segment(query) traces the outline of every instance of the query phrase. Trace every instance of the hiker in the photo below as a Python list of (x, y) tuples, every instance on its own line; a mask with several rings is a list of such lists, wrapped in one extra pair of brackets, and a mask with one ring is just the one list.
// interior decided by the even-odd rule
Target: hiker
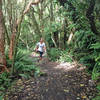
[(41, 61), (42, 59), (43, 53), (47, 52), (46, 51), (46, 47), (43, 39), (42, 37), (38, 43), (37, 42), (36, 49), (36, 53), (37, 51), (40, 55), (39, 57)]

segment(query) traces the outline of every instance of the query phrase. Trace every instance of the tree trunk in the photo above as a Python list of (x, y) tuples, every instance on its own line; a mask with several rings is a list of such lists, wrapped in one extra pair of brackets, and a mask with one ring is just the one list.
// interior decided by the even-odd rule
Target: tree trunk
[(64, 46), (63, 49), (67, 48), (66, 47), (67, 35), (67, 31), (69, 31), (65, 28), (68, 27), (68, 22), (66, 17), (64, 20), (64, 24), (63, 28), (64, 34), (63, 42)]
[(0, 0), (0, 71), (1, 69), (0, 73), (1, 72), (5, 70), (7, 70), (8, 71), (6, 67), (6, 62), (5, 49), (5, 37), (3, 23), (3, 19), (2, 6), (2, 0)]
[(32, 16), (31, 14), (32, 18), (31, 21), (32, 19), (32, 23), (34, 30), (34, 31), (38, 36), (39, 37), (43, 36), (41, 34), (41, 32), (39, 26), (34, 13), (34, 8), (32, 8), (33, 12), (32, 10)]
[(94, 34), (99, 35), (99, 32), (97, 31), (94, 19), (93, 11), (94, 11), (95, 4), (95, 0), (91, 0), (90, 3), (89, 7), (86, 13), (87, 18), (89, 19), (89, 24), (90, 22), (91, 29)]
[(51, 0), (50, 9), (50, 22), (53, 22), (54, 21), (54, 17), (53, 6), (53, 1)]
[(10, 42), (9, 53), (9, 59), (12, 60), (12, 73), (10, 74), (13, 74), (15, 70), (14, 65), (17, 52), (17, 47), (20, 34), (21, 24), (25, 14), (28, 13), (29, 9), (30, 10), (31, 5), (36, 5), (41, 1), (39, 0), (35, 0), (35, 2), (32, 1), (34, 0), (31, 0), (28, 4), (25, 10), (25, 5), (24, 7), (21, 15), (20, 18), (18, 18), (13, 27), (13, 31), (11, 32), (13, 32), (11, 36)]
[(68, 33), (64, 32), (64, 40), (63, 38), (64, 46), (64, 50), (66, 46), (67, 34)]
[(57, 0), (61, 3), (59, 4), (66, 8), (65, 4), (66, 6), (66, 4), (70, 7), (68, 9), (70, 13), (72, 11), (73, 12), (72, 17), (73, 22), (76, 23), (79, 18), (78, 17), (78, 13), (76, 9), (71, 2), (72, 1), (66, 0), (62, 0), (64, 1), (60, 0)]
[[(11, 36), (10, 42), (9, 55), (9, 59), (13, 60), (13, 62), (15, 58), (14, 57), (16, 54), (15, 55), (16, 51), (16, 46), (19, 39), (20, 33), (21, 24), (25, 14), (28, 13), (29, 9), (30, 9), (31, 5), (36, 5), (41, 1), (39, 0), (35, 0), (35, 2), (32, 1), (34, 0), (31, 0), (27, 6), (25, 10), (24, 8), (21, 16), (18, 20), (17, 18), (17, 20), (14, 25), (16, 26), (13, 27), (13, 31), (11, 32), (13, 32)], [(12, 66), (13, 66), (13, 65), (12, 64)]]
[(57, 47), (59, 47), (59, 37), (58, 33), (59, 35), (58, 31), (54, 32), (53, 31), (53, 36), (56, 43)]

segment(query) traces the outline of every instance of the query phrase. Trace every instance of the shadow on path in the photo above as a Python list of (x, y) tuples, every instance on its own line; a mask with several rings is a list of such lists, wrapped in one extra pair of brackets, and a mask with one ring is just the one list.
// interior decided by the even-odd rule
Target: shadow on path
[[(54, 62), (49, 62), (49, 61), (45, 63), (46, 59), (45, 57), (42, 62), (42, 63), (39, 64), (42, 71), (46, 73), (45, 75), (36, 78), (32, 78), (28, 80), (25, 80), (19, 79), (15, 86), (12, 87), (12, 88), (5, 97), (5, 99), (6, 100), (92, 100), (93, 96), (94, 98), (96, 93), (97, 92), (95, 88), (95, 84), (90, 85), (89, 82), (89, 80), (91, 80), (90, 76), (86, 74), (83, 67), (78, 68), (76, 64), (77, 63), (59, 63), (61, 64)], [(8, 99), (6, 99), (7, 98), (8, 96)]]

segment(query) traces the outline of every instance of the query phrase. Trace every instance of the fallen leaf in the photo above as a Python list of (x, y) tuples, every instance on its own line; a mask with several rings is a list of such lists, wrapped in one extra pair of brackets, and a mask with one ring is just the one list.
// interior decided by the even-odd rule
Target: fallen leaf
[(69, 90), (64, 89), (64, 92), (69, 92)]
[(22, 84), (22, 80), (20, 78), (17, 82), (17, 85), (21, 85)]
[(85, 86), (83, 85), (85, 84), (80, 84), (81, 87)]
[(46, 92), (48, 92), (48, 89), (46, 89)]
[(83, 99), (87, 98), (85, 97), (87, 96), (82, 96)]
[(78, 97), (75, 99), (80, 100), (80, 98)]

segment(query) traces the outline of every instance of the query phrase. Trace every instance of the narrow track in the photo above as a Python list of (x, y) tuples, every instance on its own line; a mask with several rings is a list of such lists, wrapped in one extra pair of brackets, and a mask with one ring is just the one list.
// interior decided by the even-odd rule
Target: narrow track
[[(90, 85), (89, 82), (89, 80), (91, 80), (90, 76), (85, 73), (84, 68), (78, 68), (75, 63), (61, 63), (61, 64), (54, 62), (49, 62), (43, 63), (43, 62), (40, 64), (39, 65), (42, 71), (46, 73), (45, 75), (36, 78), (32, 78), (28, 80), (24, 80), (20, 79), (17, 81), (16, 85), (12, 86), (11, 90), (8, 91), (5, 97), (5, 100), (92, 100), (93, 96), (94, 98), (97, 91), (96, 92), (95, 86), (94, 84)], [(46, 61), (46, 59), (42, 60), (45, 61)]]

